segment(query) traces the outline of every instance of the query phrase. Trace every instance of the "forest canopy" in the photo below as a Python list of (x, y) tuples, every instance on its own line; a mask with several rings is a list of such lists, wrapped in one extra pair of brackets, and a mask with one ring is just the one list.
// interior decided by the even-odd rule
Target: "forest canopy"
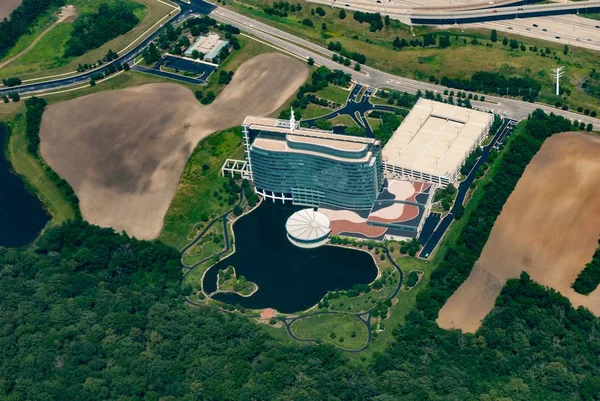
[(79, 56), (90, 50), (100, 47), (105, 43), (129, 31), (138, 24), (139, 20), (134, 11), (137, 5), (120, 0), (113, 4), (104, 3), (100, 4), (97, 12), (83, 14), (74, 21), (71, 37), (67, 42), (64, 56), (67, 57)]
[(83, 401), (108, 400), (131, 401), (417, 401), (509, 401), (598, 400), (600, 396), (600, 320), (584, 308), (574, 309), (565, 297), (532, 281), (528, 275), (509, 281), (498, 298), (496, 306), (474, 335), (440, 329), (435, 322), (438, 310), (456, 286), (466, 278), (504, 202), (524, 168), (548, 136), (565, 128), (565, 121), (537, 110), (526, 124), (526, 128), (509, 142), (503, 163), (510, 163), (484, 190), (479, 214), (471, 213), (456, 246), (447, 252), (444, 263), (431, 275), (429, 286), (419, 293), (417, 303), (400, 326), (388, 325), (396, 341), (373, 358), (351, 358), (329, 345), (306, 345), (275, 340), (249, 319), (211, 309), (193, 308), (184, 303), (179, 282), (181, 271), (179, 252), (158, 242), (140, 241), (78, 220), (47, 230), (33, 245), (22, 249), (0, 248), (0, 399), (11, 401)]

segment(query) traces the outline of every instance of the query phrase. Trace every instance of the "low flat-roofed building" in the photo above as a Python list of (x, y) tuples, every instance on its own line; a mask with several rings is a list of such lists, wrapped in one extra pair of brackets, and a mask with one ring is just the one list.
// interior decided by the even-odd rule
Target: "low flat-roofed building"
[(246, 159), (257, 193), (267, 199), (315, 207), (325, 204), (340, 207), (358, 209), (371, 209), (382, 187), (381, 154), (380, 140), (335, 134), (331, 131), (303, 128), (292, 118), (287, 120), (259, 117), (246, 117), (242, 127), (244, 136)]
[(488, 133), (493, 121), (493, 115), (488, 113), (420, 98), (416, 104), (382, 150), (382, 156), (385, 176), (391, 178), (405, 178), (433, 183), (439, 185), (447, 185), (455, 182), (460, 173), (460, 169), (471, 152), (478, 146)]
[(186, 50), (184, 54), (189, 57), (191, 57), (194, 51), (198, 51), (204, 55), (203, 58), (205, 61), (212, 62), (216, 59), (221, 49), (227, 45), (229, 41), (221, 40), (219, 36), (215, 34), (210, 34), (206, 36), (199, 36), (195, 42)]

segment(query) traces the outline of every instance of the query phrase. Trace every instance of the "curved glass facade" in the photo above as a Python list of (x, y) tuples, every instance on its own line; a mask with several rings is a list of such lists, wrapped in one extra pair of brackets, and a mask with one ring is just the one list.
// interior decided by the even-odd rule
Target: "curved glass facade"
[(354, 143), (352, 137), (336, 136), (340, 138), (299, 138), (295, 132), (294, 139), (287, 140), (285, 134), (275, 137), (272, 132), (251, 130), (248, 135), (254, 139), (248, 153), (254, 183), (259, 194), (276, 199), (291, 199), (294, 204), (312, 206), (326, 204), (342, 208), (361, 209), (371, 209), (382, 187), (383, 182), (379, 141), (362, 138)]

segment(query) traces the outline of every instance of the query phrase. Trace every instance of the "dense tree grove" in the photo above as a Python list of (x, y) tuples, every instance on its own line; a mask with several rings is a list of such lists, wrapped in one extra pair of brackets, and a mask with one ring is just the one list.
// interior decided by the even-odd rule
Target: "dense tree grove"
[(448, 331), (440, 329), (434, 322), (417, 309), (410, 311), (405, 324), (397, 328), (396, 343), (384, 354), (378, 354), (371, 367), (378, 378), (380, 396), (374, 397), (376, 401), (411, 400), (504, 401), (597, 400), (600, 395), (600, 369), (598, 363), (600, 340), (598, 319), (585, 309), (573, 309), (566, 298), (533, 282), (524, 272), (519, 280), (510, 280), (497, 300), (495, 310), (487, 316), (481, 329), (474, 334), (464, 334), (457, 330)]
[[(515, 133), (492, 180), (478, 190), (484, 192), (477, 208), (469, 212), (467, 224), (417, 297), (417, 302), (401, 326), (390, 327), (396, 342), (364, 364), (349, 360), (342, 352), (327, 345), (301, 345), (278, 342), (247, 319), (209, 309), (185, 306), (179, 284), (181, 270), (178, 252), (158, 242), (139, 241), (77, 220), (48, 230), (30, 247), (19, 249), (0, 248), (0, 399), (10, 401), (94, 400), (144, 401), (421, 401), (529, 401), (598, 400), (600, 396), (600, 321), (584, 308), (573, 309), (566, 298), (533, 282), (526, 274), (508, 282), (492, 311), (475, 334), (442, 330), (434, 323), (439, 309), (470, 272), (503, 205), (526, 166), (548, 136), (572, 127), (568, 120), (536, 110), (527, 122), (524, 132)], [(391, 303), (376, 304), (373, 317), (387, 317)], [(371, 291), (367, 286), (356, 286), (345, 292), (355, 294)], [(252, 188), (244, 180), (243, 189), (246, 194)]]
[[(316, 92), (325, 88), (330, 84), (346, 87), (351, 83), (351, 75), (339, 70), (331, 70), (324, 66), (321, 66), (311, 74), (311, 82), (303, 85), (299, 88), (296, 98), (292, 101), (291, 106), (295, 109), (305, 109), (309, 103), (313, 103), (323, 106), (327, 106), (329, 101), (319, 98), (310, 92)], [(282, 110), (279, 117), (286, 119), (290, 117), (289, 110)], [(296, 114), (297, 119), (301, 118), (299, 114)]]
[(478, 206), (472, 212), (467, 223), (456, 242), (456, 245), (448, 250), (440, 267), (432, 274), (429, 286), (417, 296), (417, 307), (428, 318), (435, 319), (439, 310), (443, 304), (467, 277), (483, 248), (495, 221), (505, 203), (527, 165), (540, 148), (544, 140), (553, 134), (571, 130), (571, 122), (561, 117), (553, 114), (547, 115), (541, 110), (537, 108), (531, 115), (525, 126), (525, 133), (515, 136), (509, 143), (509, 148), (505, 153), (497, 172), (492, 180), (478, 190), (484, 193)]
[(178, 291), (179, 256), (176, 251), (157, 242), (143, 242), (77, 221), (49, 231), (40, 239), (36, 249), (22, 250), (0, 248), (0, 288), (1, 322), (0, 398), (7, 400), (160, 400), (324, 400), (330, 395), (339, 400), (365, 400), (373, 393), (373, 383), (358, 369), (349, 369), (345, 356), (329, 347), (307, 347), (278, 345), (248, 320), (204, 309), (192, 309), (184, 305)]
[(132, 5), (128, 4), (123, 1), (118, 1), (114, 4), (100, 3), (97, 13), (92, 13), (84, 14), (77, 18), (73, 25), (73, 31), (66, 45), (65, 53), (65, 57), (79, 56), (92, 49), (98, 48), (105, 43), (127, 32), (137, 25), (139, 20), (134, 13)]
[(383, 29), (384, 23), (380, 14), (378, 13), (372, 13), (357, 11), (353, 12), (353, 18), (360, 23), (366, 22), (370, 24), (370, 31), (373, 32)]
[(595, 253), (593, 257), (591, 262), (586, 265), (586, 266), (579, 274), (572, 286), (573, 289), (579, 293), (587, 295), (596, 289), (600, 283), (600, 248), (598, 248)]
[(23, 0), (21, 4), (11, 13), (9, 18), (0, 23), (0, 58), (6, 55), (6, 54), (29, 29), (40, 15), (47, 10), (54, 6), (59, 6), (64, 4), (64, 0)]
[(382, 112), (378, 112), (374, 116), (375, 112), (371, 112), (371, 116), (376, 118), (380, 118), (381, 120), (377, 127), (373, 132), (374, 136), (382, 142), (382, 146), (386, 144), (399, 126), (402, 120), (399, 116), (394, 113)]
[(526, 77), (506, 77), (500, 73), (479, 71), (474, 73), (470, 79), (455, 79), (444, 77), (440, 81), (442, 85), (452, 88), (485, 93), (496, 93), (500, 95), (520, 96), (527, 101), (534, 101), (538, 96), (541, 89), (541, 84), (532, 78)]

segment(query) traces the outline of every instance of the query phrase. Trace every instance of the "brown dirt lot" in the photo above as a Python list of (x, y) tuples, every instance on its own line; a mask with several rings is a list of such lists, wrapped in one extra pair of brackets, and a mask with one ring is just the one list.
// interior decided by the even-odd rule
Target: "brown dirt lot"
[(4, 18), (8, 18), (12, 11), (16, 8), (21, 4), (22, 0), (2, 0), (0, 3), (0, 23)]
[(441, 328), (458, 328), (468, 332), (474, 332), (480, 327), (482, 319), (492, 310), (496, 299), (508, 279), (517, 277), (525, 270), (533, 279), (541, 284), (555, 289), (568, 298), (574, 306), (583, 306), (600, 316), (600, 287), (587, 296), (577, 293), (570, 287), (579, 273), (592, 258), (600, 233), (600, 198), (597, 193), (600, 186), (600, 137), (581, 133), (566, 133), (553, 136), (547, 140), (528, 166), (506, 203), (493, 228), (481, 255), (469, 277), (450, 298), (441, 310), (437, 322)]
[(239, 67), (231, 82), (210, 106), (201, 106), (191, 91), (174, 84), (154, 84), (95, 94), (50, 106), (44, 115), (40, 134), (42, 155), (51, 167), (71, 184), (79, 198), (82, 216), (91, 223), (125, 232), (140, 239), (153, 239), (159, 235), (165, 214), (176, 191), (179, 178), (192, 151), (198, 142), (211, 133), (240, 124), (247, 115), (267, 115), (278, 109), (298, 88), (308, 76), (308, 70), (304, 62), (280, 54), (270, 53), (254, 57)]

